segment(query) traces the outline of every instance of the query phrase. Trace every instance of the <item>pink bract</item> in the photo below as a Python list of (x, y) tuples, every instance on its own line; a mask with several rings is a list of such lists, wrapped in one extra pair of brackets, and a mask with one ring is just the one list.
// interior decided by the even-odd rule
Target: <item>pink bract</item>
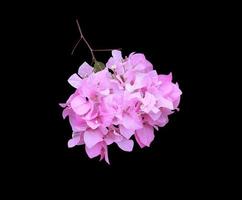
[(71, 148), (78, 145), (85, 145), (86, 152), (89, 158), (100, 156), (100, 160), (104, 159), (109, 164), (108, 151), (108, 146), (114, 143), (123, 151), (132, 152), (135, 139), (141, 148), (150, 146), (155, 137), (154, 128), (158, 131), (158, 127), (164, 127), (168, 122), (168, 116), (178, 109), (180, 98), (182, 93), (177, 83), (172, 83), (172, 74), (166, 75), (158, 75), (151, 63), (147, 60), (143, 54), (131, 53), (128, 58), (123, 59), (120, 51), (114, 50), (104, 69), (98, 72), (94, 73), (93, 67), (84, 62), (80, 67), (77, 74), (74, 74), (67, 80), (76, 90), (69, 98), (66, 103), (60, 105), (64, 108), (63, 113), (63, 118), (68, 117), (73, 132), (72, 137), (68, 142), (68, 147)]

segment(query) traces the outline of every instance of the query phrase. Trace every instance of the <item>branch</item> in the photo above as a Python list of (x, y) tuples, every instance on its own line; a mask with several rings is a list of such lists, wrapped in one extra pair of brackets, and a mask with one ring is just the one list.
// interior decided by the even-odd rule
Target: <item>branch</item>
[[(71, 55), (73, 55), (77, 47), (81, 41), (82, 40), (84, 41), (90, 52), (92, 57), (92, 62), (96, 62), (97, 61), (95, 56), (94, 53), (94, 52), (98, 52), (111, 51), (115, 49), (112, 49), (93, 49), (88, 42), (84, 36), (79, 23), (78, 19), (76, 19), (77, 26), (80, 34), (80, 38), (74, 47), (71, 53)], [(121, 50), (121, 48), (117, 48), (119, 49), (116, 49), (117, 50)]]
[(76, 21), (80, 35), (81, 36), (80, 40), (83, 39), (83, 40), (89, 49), (92, 56), (92, 61), (95, 62), (96, 60), (95, 56), (93, 52), (93, 50), (89, 43), (88, 42), (85, 38), (82, 32), (78, 19), (76, 19)]
[(73, 49), (71, 53), (72, 56), (74, 53), (74, 52), (82, 39), (82, 37), (81, 37), (76, 44)]
[(117, 50), (123, 50), (120, 48), (116, 49), (93, 49), (94, 52), (103, 52)]

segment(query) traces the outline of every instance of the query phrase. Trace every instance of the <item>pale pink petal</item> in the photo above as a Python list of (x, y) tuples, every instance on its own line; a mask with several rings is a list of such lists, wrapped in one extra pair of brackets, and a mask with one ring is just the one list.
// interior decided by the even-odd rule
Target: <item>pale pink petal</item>
[(77, 137), (79, 137), (79, 141), (77, 145), (80, 145), (85, 144), (84, 141), (84, 132), (73, 132), (72, 137), (72, 138)]
[(62, 115), (63, 119), (64, 119), (68, 116), (70, 112), (70, 108), (68, 107), (67, 107), (63, 110)]
[(108, 149), (106, 144), (104, 147), (104, 153), (105, 161), (110, 165), (108, 154)]
[(130, 83), (126, 83), (125, 85), (125, 89), (129, 92), (131, 93), (135, 90), (134, 85), (133, 87)]
[(117, 50), (113, 50), (112, 53), (113, 58), (116, 60), (121, 60), (122, 59), (122, 55), (121, 51)]
[(105, 156), (104, 148), (102, 147), (100, 154), (100, 160), (99, 161), (103, 160), (103, 159)]
[(75, 88), (79, 88), (81, 86), (82, 80), (76, 73), (72, 75), (68, 80), (69, 84), (73, 86)]
[(154, 128), (158, 131), (159, 131), (159, 127), (158, 126), (154, 126)]
[(136, 133), (135, 135), (135, 138), (140, 147), (143, 148), (146, 146), (142, 143), (141, 142), (138, 137)]
[(89, 111), (91, 107), (89, 103), (85, 101), (85, 99), (79, 96), (76, 96), (76, 98), (75, 96), (71, 102), (71, 106), (73, 110), (76, 114), (81, 115), (85, 114)]
[(160, 112), (160, 109), (156, 107), (153, 107), (152, 110), (153, 113), (158, 114), (156, 113)]
[(96, 118), (97, 118), (98, 114), (98, 108), (97, 104), (89, 104), (90, 106), (90, 110), (84, 117), (83, 115), (83, 119), (89, 121), (87, 120), (92, 120)]
[(80, 118), (81, 117), (77, 115), (72, 111), (70, 111), (69, 116), (69, 121), (71, 125), (73, 132), (77, 132), (84, 131), (86, 130), (87, 126), (86, 122)]
[(139, 63), (142, 63), (145, 59), (145, 58), (144, 54), (136, 53), (131, 53), (129, 57), (130, 57), (131, 64), (135, 66), (136, 65)]
[(105, 90), (100, 91), (101, 94), (105, 96), (109, 95), (110, 94), (110, 90), (109, 89), (105, 89)]
[(95, 130), (89, 130), (85, 131), (84, 136), (84, 141), (87, 147), (90, 148), (97, 144), (99, 142), (103, 141), (103, 138), (101, 132), (97, 129)]
[(71, 95), (68, 99), (66, 103), (66, 105), (69, 105), (71, 101), (72, 101), (74, 97), (78, 96), (78, 93), (76, 91), (75, 93)]
[(122, 135), (127, 139), (129, 139), (134, 133), (134, 131), (126, 128), (122, 125), (119, 125), (120, 134)]
[(79, 68), (78, 70), (78, 74), (83, 78), (85, 78), (89, 76), (93, 71), (93, 67), (91, 67), (88, 63), (84, 62)]
[(159, 75), (159, 79), (163, 82), (171, 82), (172, 80), (172, 73), (167, 74), (169, 75), (162, 75), (164, 74)]
[(123, 116), (122, 123), (125, 128), (129, 129), (134, 131), (135, 130), (142, 128), (142, 124), (140, 120), (137, 115), (138, 114), (132, 113), (132, 115), (128, 114), (124, 114)]
[(99, 143), (94, 146), (90, 148), (89, 149), (86, 145), (85, 148), (86, 152), (89, 158), (93, 158), (101, 154), (102, 145), (103, 144)]
[(140, 63), (135, 66), (135, 70), (142, 71), (146, 69), (146, 65), (144, 63)]
[(149, 147), (151, 143), (154, 139), (154, 130), (152, 126), (147, 125), (146, 124), (143, 128), (136, 131), (136, 134), (140, 142), (146, 146), (148, 146)]
[(133, 99), (134, 98), (138, 100), (141, 100), (142, 98), (141, 93), (139, 92), (135, 92), (129, 95), (129, 99)]
[(100, 118), (102, 122), (102, 125), (106, 127), (110, 126), (112, 123), (114, 116), (114, 114), (112, 113), (106, 113), (104, 114), (103, 112), (101, 115), (100, 113)]
[(59, 103), (59, 105), (63, 108), (64, 108), (68, 105), (65, 103)]
[(137, 89), (139, 89), (146, 86), (147, 84), (147, 78), (145, 77), (145, 73), (136, 73), (136, 78), (134, 83), (134, 87), (135, 91)]
[(107, 145), (109, 145), (113, 143), (114, 141), (113, 136), (112, 138), (109, 134), (107, 137), (106, 136), (104, 140)]
[(147, 113), (148, 113), (154, 109), (156, 101), (156, 98), (153, 96), (155, 95), (153, 95), (148, 92), (147, 93), (146, 91), (145, 96), (142, 101), (143, 103), (142, 107), (141, 105), (141, 110)]
[(100, 125), (100, 123), (94, 119), (95, 120), (89, 120), (91, 121), (87, 120), (86, 121), (87, 125), (92, 129), (95, 129), (99, 127)]
[(163, 115), (163, 113), (157, 121), (156, 120), (157, 125), (161, 126), (159, 127), (164, 127), (168, 122), (169, 120), (167, 115)]
[(158, 104), (159, 107), (167, 108), (171, 110), (173, 110), (174, 109), (172, 101), (167, 100), (166, 98), (160, 97), (160, 98), (157, 104)]
[(78, 145), (78, 144), (80, 141), (80, 136), (75, 136), (77, 137), (74, 137), (68, 141), (68, 148), (71, 148), (77, 145)]
[(158, 120), (161, 115), (160, 109), (159, 112), (156, 113), (152, 112), (151, 112), (148, 114), (152, 119), (153, 120), (155, 121)]
[(134, 144), (133, 140), (129, 140), (123, 139), (122, 141), (118, 142), (117, 141), (117, 145), (120, 146), (118, 147), (125, 151), (131, 152), (133, 149)]

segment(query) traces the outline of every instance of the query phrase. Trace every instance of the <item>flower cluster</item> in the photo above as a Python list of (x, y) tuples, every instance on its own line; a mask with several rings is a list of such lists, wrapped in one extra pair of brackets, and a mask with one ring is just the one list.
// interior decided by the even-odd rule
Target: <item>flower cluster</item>
[(73, 132), (72, 137), (68, 142), (68, 148), (84, 144), (87, 155), (92, 158), (100, 155), (100, 160), (105, 159), (109, 164), (108, 151), (108, 145), (116, 143), (120, 149), (130, 152), (133, 148), (135, 139), (141, 148), (145, 147), (149, 147), (154, 139), (154, 128), (158, 131), (158, 127), (162, 127), (166, 125), (168, 121), (168, 116), (173, 113), (178, 106), (180, 99), (181, 91), (177, 83), (172, 83), (172, 75), (158, 75), (151, 63), (147, 60), (143, 54), (133, 53), (124, 59), (122, 57), (121, 52), (117, 50), (112, 50), (112, 56), (106, 64), (105, 68), (95, 73), (93, 68), (85, 62), (80, 67), (77, 74), (73, 74), (68, 81), (76, 90), (69, 98), (65, 104), (59, 104), (64, 108), (63, 113), (64, 119), (68, 116)]

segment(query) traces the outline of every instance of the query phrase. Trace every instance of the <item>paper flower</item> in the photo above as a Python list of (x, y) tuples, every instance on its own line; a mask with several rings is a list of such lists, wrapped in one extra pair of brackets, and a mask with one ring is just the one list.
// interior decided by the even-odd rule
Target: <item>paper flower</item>
[(147, 60), (143, 54), (131, 53), (128, 58), (122, 59), (121, 51), (113, 50), (112, 55), (102, 70), (98, 71), (85, 62), (80, 67), (77, 74), (73, 74), (68, 81), (76, 90), (69, 98), (65, 104), (60, 104), (63, 108), (63, 118), (68, 117), (73, 132), (72, 137), (68, 142), (68, 147), (71, 148), (78, 145), (85, 145), (85, 149), (88, 156), (92, 158), (100, 156), (100, 160), (104, 159), (109, 164), (108, 151), (108, 146), (114, 143), (122, 150), (132, 152), (135, 139), (141, 148), (150, 146), (155, 137), (154, 128), (158, 131), (158, 127), (164, 127), (168, 122), (168, 116), (174, 112), (178, 108), (180, 97), (182, 93), (177, 83), (172, 83), (172, 74), (166, 75), (158, 75), (151, 63)]

